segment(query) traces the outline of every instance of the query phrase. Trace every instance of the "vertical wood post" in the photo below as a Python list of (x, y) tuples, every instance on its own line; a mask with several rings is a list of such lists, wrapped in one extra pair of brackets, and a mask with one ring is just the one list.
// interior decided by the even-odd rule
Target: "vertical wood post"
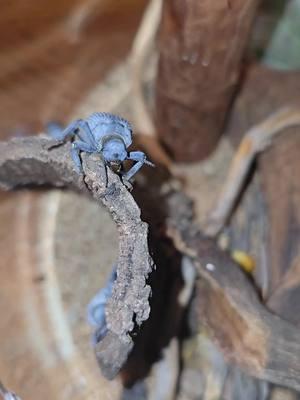
[(224, 120), (240, 75), (241, 60), (255, 13), (259, 0), (164, 0), (161, 24), (159, 36), (159, 47), (160, 55), (156, 88), (156, 113), (158, 133), (162, 141), (176, 161), (196, 161), (205, 158), (214, 149), (222, 131)]

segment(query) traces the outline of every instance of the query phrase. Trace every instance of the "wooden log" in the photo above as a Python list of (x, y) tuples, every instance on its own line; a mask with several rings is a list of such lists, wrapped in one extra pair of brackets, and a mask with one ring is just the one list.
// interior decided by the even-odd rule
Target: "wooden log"
[(108, 331), (105, 337), (95, 347), (96, 356), (104, 376), (111, 379), (117, 375), (126, 361), (134, 343), (130, 335), (136, 325), (140, 326), (142, 322), (148, 319), (150, 311), (149, 298), (151, 289), (146, 280), (154, 265), (148, 250), (148, 225), (140, 219), (142, 213), (133, 198), (118, 176), (108, 169), (108, 186), (106, 186), (106, 177), (104, 165), (99, 164), (97, 157), (82, 155), (84, 175), (76, 173), (70, 154), (71, 147), (69, 143), (57, 146), (57, 142), (42, 136), (23, 138), (15, 138), (8, 142), (0, 142), (0, 188), (11, 189), (32, 184), (37, 185), (52, 185), (58, 187), (66, 187), (92, 196), (99, 204), (103, 204), (110, 213), (119, 233), (119, 255), (117, 265), (117, 277), (114, 283), (111, 296), (106, 307), (106, 320)]
[(194, 301), (194, 305), (198, 322), (206, 325), (209, 331), (228, 361), (233, 362), (251, 375), (261, 379), (300, 391), (300, 345), (298, 328), (273, 314), (264, 307), (249, 279), (224, 251), (220, 250), (214, 242), (203, 237), (197, 229), (190, 224), (184, 224), (176, 217), (174, 221), (169, 223), (169, 234), (178, 249), (190, 257), (196, 268), (199, 278), (196, 284), (196, 297)]
[(165, 0), (164, 5), (160, 30), (159, 43), (160, 56), (156, 86), (156, 111), (158, 132), (164, 144), (176, 161), (196, 161), (207, 157), (214, 148), (221, 134), (224, 120), (240, 75), (241, 60), (255, 12), (259, 0), (204, 0), (200, 1), (194, 0), (183, 1)]
[[(298, 326), (300, 325), (299, 308), (300, 286), (299, 274), (300, 266), (300, 254), (299, 250), (300, 236), (300, 212), (299, 208), (300, 194), (300, 184), (296, 171), (300, 169), (299, 155), (300, 147), (299, 126), (286, 129), (258, 159), (257, 165), (265, 207), (264, 213), (266, 230), (264, 242), (265, 254), (265, 265), (263, 275), (265, 280), (264, 291), (264, 298), (268, 307), (279, 316)], [(241, 139), (241, 135), (252, 125), (265, 118), (276, 110), (294, 104), (299, 108), (300, 80), (300, 73), (296, 71), (276, 71), (260, 65), (253, 65), (248, 71), (239, 97), (235, 103), (231, 118), (231, 127), (228, 132), (234, 144), (238, 143)], [(241, 232), (237, 231), (238, 226), (235, 224), (236, 235), (241, 237)], [(257, 231), (252, 235), (257, 236)], [(257, 268), (261, 268), (260, 262)]]

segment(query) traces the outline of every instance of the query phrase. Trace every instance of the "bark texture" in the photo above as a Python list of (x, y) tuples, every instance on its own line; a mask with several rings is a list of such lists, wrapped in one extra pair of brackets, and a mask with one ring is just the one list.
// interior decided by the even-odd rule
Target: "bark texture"
[(165, 0), (163, 10), (159, 40), (160, 56), (156, 88), (156, 107), (158, 132), (163, 142), (174, 158), (179, 161), (196, 161), (207, 157), (214, 148), (221, 134), (224, 120), (240, 75), (241, 60), (251, 26), (259, 0), (184, 0)]
[[(265, 263), (263, 274), (265, 282), (263, 286), (264, 298), (268, 307), (281, 317), (298, 326), (300, 322), (299, 315), (299, 301), (300, 291), (299, 280), (300, 258), (299, 246), (300, 240), (300, 216), (299, 211), (300, 185), (297, 173), (300, 167), (299, 158), (300, 145), (299, 126), (287, 128), (274, 142), (271, 147), (258, 158), (257, 164), (264, 206), (259, 217), (260, 221), (264, 220), (264, 241)], [(231, 128), (228, 132), (233, 143), (237, 143), (241, 140), (241, 136), (249, 127), (265, 118), (279, 108), (285, 106), (294, 104), (299, 108), (300, 76), (298, 71), (290, 72), (276, 71), (262, 66), (254, 65), (248, 71), (243, 87), (235, 104), (231, 119)], [(236, 237), (241, 238), (242, 234), (235, 224)], [(258, 261), (258, 267), (262, 268), (263, 263)], [(258, 236), (255, 231), (253, 236)]]
[(194, 304), (195, 310), (195, 324), (204, 324), (209, 331), (228, 361), (232, 362), (251, 375), (269, 382), (288, 387), (300, 391), (300, 366), (299, 362), (300, 348), (298, 328), (268, 311), (260, 301), (257, 293), (250, 281), (237, 265), (232, 260), (228, 254), (218, 248), (214, 242), (203, 237), (201, 233), (186, 215), (186, 211), (177, 207), (178, 211), (176, 216), (168, 222), (169, 234), (178, 250), (190, 257), (196, 269), (198, 277), (196, 283)]
[(134, 343), (130, 335), (136, 326), (140, 326), (142, 322), (148, 319), (150, 311), (149, 299), (150, 293), (150, 286), (146, 284), (146, 280), (151, 272), (154, 265), (148, 250), (148, 225), (140, 219), (140, 210), (133, 198), (116, 174), (108, 170), (109, 183), (107, 188), (103, 165), (99, 164), (99, 158), (82, 156), (84, 172), (84, 176), (78, 174), (74, 169), (74, 165), (70, 155), (70, 143), (52, 148), (58, 143), (43, 137), (30, 137), (23, 139), (17, 138), (10, 141), (0, 143), (0, 188), (8, 189), (19, 188), (28, 185), (52, 185), (58, 187), (65, 187), (88, 194), (98, 203), (106, 207), (117, 227), (119, 234), (119, 256), (117, 266), (117, 278), (114, 284), (111, 297), (106, 308), (106, 319), (108, 331), (104, 339), (97, 344), (95, 349), (98, 362), (104, 375), (110, 379), (114, 378), (126, 361)]

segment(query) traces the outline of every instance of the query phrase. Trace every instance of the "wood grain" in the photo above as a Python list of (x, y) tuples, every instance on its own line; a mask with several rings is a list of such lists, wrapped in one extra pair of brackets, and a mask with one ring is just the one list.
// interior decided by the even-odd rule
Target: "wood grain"
[(158, 133), (166, 147), (175, 160), (182, 161), (196, 161), (207, 157), (215, 147), (221, 134), (226, 113), (240, 76), (241, 60), (255, 12), (259, 0), (233, 0), (229, 2), (222, 0), (191, 0), (185, 1), (165, 0), (159, 37), (159, 47), (160, 55), (156, 88), (156, 106)]

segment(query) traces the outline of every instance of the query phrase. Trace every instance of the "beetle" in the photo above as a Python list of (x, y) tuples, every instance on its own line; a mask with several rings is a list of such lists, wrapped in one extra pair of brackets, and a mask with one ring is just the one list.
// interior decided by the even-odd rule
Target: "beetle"
[[(103, 112), (95, 112), (86, 119), (78, 119), (72, 122), (63, 130), (59, 124), (53, 123), (48, 124), (47, 129), (49, 135), (60, 142), (64, 142), (68, 139), (72, 139), (72, 146), (71, 155), (78, 173), (82, 173), (82, 162), (80, 156), (80, 152), (93, 153), (98, 153), (104, 163), (106, 179), (106, 187), (108, 183), (107, 166), (116, 165), (123, 178), (128, 181), (135, 175), (144, 164), (155, 166), (146, 157), (144, 153), (140, 151), (127, 151), (132, 142), (132, 127), (128, 121), (116, 115)], [(131, 160), (136, 162), (125, 174), (123, 171), (123, 162), (126, 160)]]
[(107, 333), (107, 329), (105, 313), (105, 309), (106, 305), (112, 294), (113, 285), (117, 277), (117, 266), (114, 264), (112, 270), (105, 286), (99, 290), (93, 298), (88, 305), (87, 310), (87, 319), (90, 325), (96, 328), (95, 332), (93, 333), (92, 340), (93, 345), (95, 345), (101, 341)]

